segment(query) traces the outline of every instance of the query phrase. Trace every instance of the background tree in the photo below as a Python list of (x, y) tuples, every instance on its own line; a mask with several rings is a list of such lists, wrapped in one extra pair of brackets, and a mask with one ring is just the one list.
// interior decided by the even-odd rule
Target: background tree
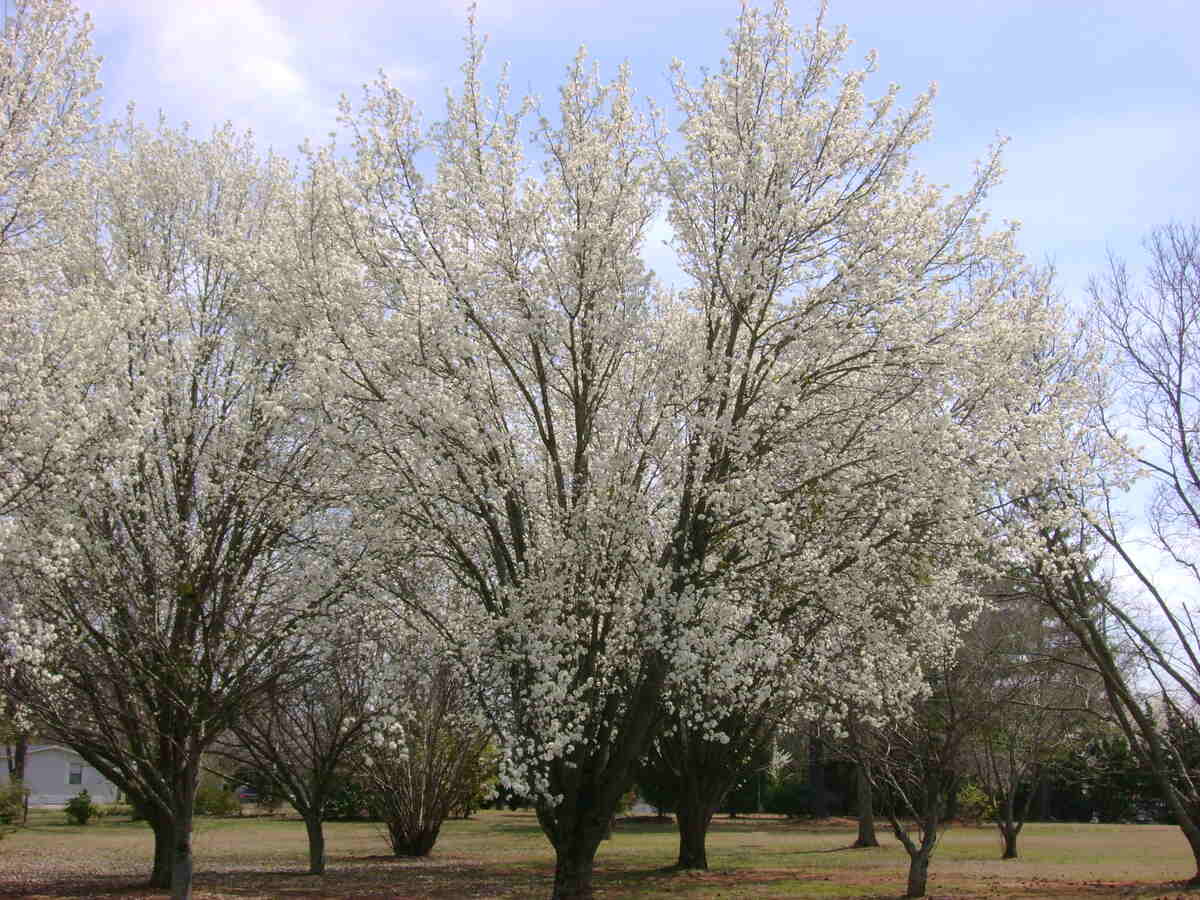
[(496, 762), (491, 734), (479, 725), (477, 709), (452, 659), (431, 635), (408, 629), (393, 645), (391, 660), (386, 664), (388, 701), (363, 753), (363, 774), (369, 787), (371, 805), (382, 820), (395, 856), (425, 856), (432, 850), (444, 821), (456, 810), (470, 804), (493, 774), (488, 769)]
[[(224, 128), (202, 142), (162, 127), (155, 133), (127, 124), (113, 130), (95, 162), (90, 214), (77, 222), (73, 276), (95, 310), (112, 323), (104, 356), (94, 361), (100, 377), (86, 399), (93, 429), (82, 464), (63, 474), (61, 490), (17, 516), (5, 564), (19, 586), (31, 618), (54, 633), (48, 660), (59, 679), (51, 685), (19, 669), (11, 686), (48, 736), (70, 746), (129, 795), (155, 831), (154, 884), (182, 898), (190, 894), (193, 803), (202, 755), (260, 695), (286, 677), (306, 651), (304, 625), (336, 598), (342, 561), (335, 553), (343, 520), (330, 521), (319, 432), (296, 380), (308, 352), (302, 332), (279, 327), (273, 315), (282, 299), (277, 252), (290, 224), (291, 172), (280, 160), (259, 161), (249, 142)], [(78, 399), (67, 394), (59, 402), (74, 410)]]
[(989, 592), (997, 606), (985, 612), (975, 626), (964, 650), (980, 662), (974, 668), (980, 694), (991, 710), (988, 721), (968, 743), (971, 775), (995, 804), (995, 819), (1003, 840), (1002, 859), (1017, 858), (1017, 838), (1030, 815), (1046, 765), (1080, 738), (1081, 726), (1097, 715), (1102, 689), (1070, 635), (1045, 618), (1044, 607), (1022, 592), (1020, 583), (1010, 579), (996, 583)]
[[(1200, 570), (1194, 557), (1200, 516), (1195, 500), (1200, 483), (1194, 438), (1200, 422), (1200, 339), (1200, 226), (1171, 225), (1153, 229), (1146, 244), (1151, 259), (1144, 289), (1137, 287), (1124, 264), (1113, 258), (1106, 276), (1093, 280), (1090, 289), (1115, 376), (1105, 387), (1095, 412), (1107, 443), (1088, 433), (1080, 436), (1078, 457), (1090, 464), (1090, 476), (1056, 481), (1029, 500), (1032, 570), (1038, 594), (1074, 636), (1102, 680), (1112, 715), (1130, 745), (1156, 777), (1172, 814), (1190, 844), (1198, 866), (1191, 883), (1200, 885), (1200, 789), (1159, 719), (1146, 704), (1149, 698), (1124, 664), (1123, 653), (1132, 652), (1161, 703), (1194, 706), (1200, 698), (1200, 643), (1192, 601)], [(1114, 507), (1132, 466), (1149, 479), (1153, 495), (1144, 517), (1155, 544), (1173, 570), (1148, 563)], [(1154, 626), (1098, 577), (1084, 551), (1096, 535), (1149, 601)], [(1176, 577), (1189, 587), (1167, 590), (1167, 579)]]
[[(64, 241), (62, 226), (81, 214), (85, 206), (77, 176), (93, 133), (100, 99), (96, 96), (99, 62), (92, 53), (89, 20), (64, 0), (13, 0), (0, 35), (0, 544), (4, 539), (14, 512), (40, 501), (40, 493), (57, 485), (79, 445), (87, 438), (91, 420), (81, 400), (93, 374), (96, 347), (103, 347), (106, 321), (81, 307), (63, 268), (74, 247)], [(0, 603), (0, 668), (13, 661), (30, 673), (42, 660), (42, 647), (51, 637), (26, 619), (20, 598), (10, 592)]]
[(312, 653), (299, 670), (290, 672), (287, 682), (271, 683), (252, 706), (242, 709), (231, 727), (231, 734), (216, 745), (220, 754), (270, 781), (275, 793), (286, 799), (305, 821), (309, 846), (309, 873), (322, 874), (325, 870), (325, 842), (323, 824), (335, 795), (345, 781), (344, 766), (361, 756), (365, 739), (378, 713), (380, 682), (386, 639), (380, 635), (381, 617), (365, 610), (339, 611), (333, 622), (317, 621), (311, 625)]
[(8, 514), (31, 500), (33, 494), (56, 476), (77, 435), (56, 392), (78, 397), (77, 374), (73, 370), (87, 358), (87, 335), (67, 331), (80, 321), (57, 322), (47, 311), (63, 307), (64, 282), (59, 271), (63, 221), (80, 211), (77, 172), (93, 135), (99, 102), (96, 96), (99, 63), (91, 49), (89, 21), (65, 0), (16, 0), (0, 37), (0, 309), (4, 323), (0, 338), (5, 363), (0, 372), (0, 448), (4, 464), (0, 469), (0, 514)]
[[(979, 647), (982, 635), (996, 635), (986, 618), (975, 621), (960, 647), (928, 665), (928, 694), (914, 706), (911, 717), (899, 718), (874, 729), (857, 728), (853, 749), (868, 767), (894, 835), (910, 856), (906, 897), (920, 897), (925, 895), (930, 861), (940, 835), (953, 816), (956, 797), (967, 769), (968, 747), (993, 725), (999, 703), (994, 693), (996, 656)], [(914, 831), (911, 835), (906, 820), (911, 820)]]

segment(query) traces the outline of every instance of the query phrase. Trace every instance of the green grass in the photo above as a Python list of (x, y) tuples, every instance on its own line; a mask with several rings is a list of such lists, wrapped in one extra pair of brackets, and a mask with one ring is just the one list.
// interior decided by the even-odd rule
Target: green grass
[[(548, 896), (554, 857), (530, 812), (487, 811), (468, 821), (450, 821), (429, 860), (392, 859), (378, 826), (361, 823), (328, 823), (329, 872), (323, 877), (307, 876), (305, 831), (299, 820), (275, 818), (198, 819), (195, 840), (197, 898), (362, 897), (421, 898), (543, 898)], [(596, 895), (611, 900), (642, 898), (878, 898), (902, 895), (908, 859), (896, 841), (881, 834), (885, 847), (852, 851), (853, 822), (841, 821), (816, 826), (768, 817), (716, 819), (709, 839), (709, 872), (677, 872), (670, 868), (678, 843), (673, 825), (644, 822), (624, 822), (597, 855)], [(994, 828), (950, 828), (936, 850), (931, 869), (930, 895), (939, 898), (1024, 898), (1173, 897), (1180, 893), (1177, 883), (1192, 874), (1191, 858), (1181, 833), (1171, 826), (1034, 825), (1021, 834), (1021, 859), (1003, 862)], [(159, 897), (144, 887), (153, 839), (146, 825), (112, 817), (85, 827), (68, 825), (61, 812), (36, 812), (27, 826), (0, 842), (0, 897)]]

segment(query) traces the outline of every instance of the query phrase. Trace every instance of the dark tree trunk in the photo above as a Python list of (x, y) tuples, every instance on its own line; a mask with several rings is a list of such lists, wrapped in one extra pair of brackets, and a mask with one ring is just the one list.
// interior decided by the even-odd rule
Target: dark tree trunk
[(552, 900), (592, 900), (594, 895), (592, 883), (595, 853), (601, 838), (601, 833), (597, 832), (593, 838), (582, 837), (568, 842), (556, 849), (555, 877), (552, 895)]
[(852, 846), (857, 848), (876, 847), (880, 846), (877, 838), (874, 819), (873, 790), (869, 775), (863, 763), (858, 763), (855, 768), (856, 772), (856, 793), (858, 820), (858, 830), (856, 840)]
[(28, 735), (22, 732), (16, 736), (9, 759), (9, 777), (12, 782), (24, 782), (28, 749)]
[(812, 804), (812, 812), (815, 818), (827, 818), (829, 814), (825, 785), (825, 774), (824, 767), (825, 761), (824, 744), (815, 727), (809, 739), (809, 782)]
[(555, 807), (538, 806), (537, 811), (539, 823), (555, 848), (556, 856), (555, 880), (552, 896), (553, 900), (589, 900), (593, 897), (592, 878), (595, 854), (606, 832), (610, 815), (624, 792), (613, 787), (607, 797), (599, 800), (584, 793), (582, 802), (567, 802)]
[(321, 817), (310, 812), (305, 818), (305, 823), (307, 832), (309, 853), (309, 874), (320, 875), (325, 872), (325, 840), (323, 830), (323, 822)]
[(174, 829), (168, 817), (160, 813), (147, 813), (147, 818), (154, 835), (154, 860), (150, 883), (151, 888), (169, 889), (171, 885), (174, 836)]
[(713, 813), (713, 807), (700, 803), (680, 802), (677, 811), (677, 820), (679, 836), (679, 850), (677, 868), (688, 870), (704, 870), (708, 868), (706, 849), (706, 840), (707, 832)]
[(1189, 889), (1200, 888), (1200, 834), (1195, 825), (1197, 818), (1193, 812), (1187, 823), (1187, 827), (1181, 823), (1180, 827), (1188, 841), (1196, 868), (1196, 873), (1186, 882)]
[(941, 813), (944, 808), (944, 794), (940, 791), (927, 789), (923, 798), (921, 812), (917, 814), (918, 840), (909, 835), (899, 818), (891, 811), (888, 815), (893, 834), (905, 849), (910, 859), (907, 884), (906, 899), (923, 897), (926, 891), (930, 859), (938, 841), (938, 828)]
[(910, 855), (910, 864), (907, 882), (906, 898), (919, 898), (924, 897), (926, 892), (930, 857), (930, 851), (922, 847), (916, 854)]
[(999, 823), (999, 829), (1002, 835), (1003, 843), (1003, 848), (1002, 859), (1018, 859), (1017, 843), (1019, 828), (1014, 827), (1012, 823)]
[(1039, 767), (1038, 773), (1036, 779), (1036, 790), (1038, 801), (1037, 820), (1044, 822), (1049, 820), (1051, 816), (1051, 789), (1050, 780)]
[(958, 800), (959, 790), (962, 780), (960, 776), (956, 775), (950, 778), (945, 796), (945, 803), (944, 818), (948, 821), (952, 821), (958, 818), (959, 805)]
[(174, 804), (174, 824), (172, 845), (171, 894), (172, 900), (190, 900), (192, 893), (193, 863), (192, 840), (194, 804), (198, 772), (184, 776), (182, 784), (178, 784)]
[(1002, 859), (1014, 859), (1018, 858), (1017, 845), (1018, 836), (1028, 815), (1036, 784), (1025, 797), (1024, 803), (1019, 812), (1015, 800), (1017, 785), (1011, 784), (1007, 793), (997, 825), (1002, 837), (1003, 846)]

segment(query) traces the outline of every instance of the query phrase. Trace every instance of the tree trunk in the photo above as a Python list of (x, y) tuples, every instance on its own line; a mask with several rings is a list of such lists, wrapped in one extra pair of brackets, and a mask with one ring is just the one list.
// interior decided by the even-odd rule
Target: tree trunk
[(856, 764), (856, 794), (858, 818), (858, 831), (856, 840), (852, 846), (857, 848), (876, 847), (880, 846), (877, 838), (874, 820), (873, 791), (868, 772), (863, 764)]
[(707, 870), (706, 842), (707, 830), (711, 821), (713, 810), (701, 803), (694, 804), (682, 799), (676, 811), (679, 836), (679, 848), (677, 868), (688, 870)]
[(152, 813), (147, 810), (145, 814), (154, 834), (154, 860), (150, 883), (151, 887), (161, 889), (171, 888), (174, 829), (168, 817), (159, 812)]
[(825, 761), (824, 744), (815, 727), (809, 740), (809, 785), (811, 793), (812, 811), (814, 817), (820, 819), (829, 817), (829, 810), (826, 794), (824, 765)]
[(1200, 832), (1196, 827), (1194, 818), (1189, 816), (1186, 827), (1180, 822), (1180, 828), (1188, 842), (1193, 855), (1193, 859), (1196, 866), (1196, 872), (1186, 884), (1189, 889), (1200, 888)]
[(599, 836), (594, 839), (584, 839), (573, 840), (556, 850), (556, 864), (552, 900), (592, 900), (594, 895), (592, 882), (595, 853), (599, 843)]
[(959, 791), (962, 780), (960, 776), (956, 775), (951, 777), (945, 795), (945, 807), (943, 816), (946, 821), (953, 821), (958, 819), (959, 811), (959, 800), (958, 802)]
[(28, 735), (22, 731), (16, 735), (9, 761), (9, 773), (10, 781), (15, 782), (19, 781), (23, 783), (25, 779), (25, 774), (28, 751)]
[(1038, 807), (1037, 820), (1042, 822), (1049, 821), (1051, 817), (1051, 787), (1050, 780), (1040, 767), (1035, 781), (1038, 800)]
[(930, 857), (930, 853), (928, 849), (923, 848), (914, 854), (910, 854), (910, 865), (908, 874), (906, 898), (919, 898), (925, 896), (926, 891)]
[[(1023, 823), (1017, 821), (1015, 801), (1016, 786), (1011, 784), (1001, 811), (1002, 818), (997, 823), (1002, 836), (1003, 844), (1002, 859), (1014, 859), (1018, 857), (1017, 848), (1017, 839)], [(1026, 797), (1025, 812), (1027, 816), (1030, 794)]]
[(192, 893), (193, 863), (192, 843), (194, 787), (186, 792), (186, 805), (181, 797), (177, 813), (176, 825), (173, 832), (172, 849), (171, 880), (170, 884), (172, 900), (190, 900)]
[(325, 842), (323, 830), (323, 822), (320, 816), (310, 812), (305, 818), (305, 823), (308, 837), (309, 857), (309, 874), (318, 875), (325, 874)]
[(1015, 828), (1011, 822), (1003, 822), (998, 824), (1003, 840), (1003, 848), (1002, 859), (1014, 859), (1018, 858), (1017, 841), (1019, 829)]

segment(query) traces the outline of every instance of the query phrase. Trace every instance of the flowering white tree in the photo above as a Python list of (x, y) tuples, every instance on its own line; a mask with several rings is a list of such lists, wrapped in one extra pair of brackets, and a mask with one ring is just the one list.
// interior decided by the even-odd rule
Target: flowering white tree
[[(441, 567), (464, 600), (452, 634), (506, 749), (505, 779), (537, 800), (539, 821), (556, 850), (555, 897), (590, 896), (592, 858), (640, 757), (668, 711), (718, 743), (724, 718), (793, 683), (840, 677), (839, 634), (867, 633), (857, 684), (873, 703), (902, 702), (921, 682), (900, 634), (942, 649), (955, 640), (950, 611), (964, 600), (955, 573), (984, 535), (978, 512), (999, 483), (1017, 492), (1040, 472), (1047, 449), (1015, 361), (1058, 321), (1039, 293), (1016, 290), (1024, 274), (1008, 233), (987, 234), (979, 205), (1000, 171), (992, 155), (967, 193), (951, 198), (907, 173), (910, 151), (928, 133), (928, 95), (908, 111), (894, 112), (896, 89), (869, 103), (861, 91), (867, 71), (838, 72), (849, 41), (820, 27), (797, 33), (780, 5), (770, 14), (744, 10), (720, 71), (693, 84), (676, 71), (677, 132), (635, 113), (627, 70), (605, 84), (581, 55), (568, 69), (553, 122), (531, 101), (510, 110), (503, 83), (490, 101), (481, 82), (481, 45), (470, 42), (462, 93), (448, 100), (447, 120), (424, 131), (411, 104), (384, 80), (368, 90), (361, 110), (344, 108), (357, 156), (343, 167), (317, 154), (309, 189), (316, 234), (308, 253), (309, 293), (330, 334), (320, 386), (346, 448), (360, 459), (360, 505), (395, 548)], [(665, 202), (687, 288), (675, 294), (656, 288), (639, 256), (659, 201)]]
[[(84, 150), (92, 136), (99, 102), (96, 96), (98, 61), (92, 54), (89, 22), (66, 0), (15, 0), (0, 34), (0, 541), (12, 513), (36, 501), (40, 492), (54, 485), (87, 433), (87, 418), (80, 406), (62, 402), (66, 398), (80, 399), (91, 368), (92, 351), (104, 332), (85, 316), (72, 315), (71, 280), (63, 270), (64, 248), (60, 225), (81, 209), (75, 176)], [(27, 667), (38, 664), (47, 634), (29, 626), (17, 598), (8, 595), (0, 603), (0, 666), (14, 660)]]
[(7, 514), (24, 504), (55, 473), (69, 440), (71, 415), (53, 415), (62, 408), (58, 392), (72, 390), (70, 379), (79, 360), (75, 343), (86, 343), (86, 337), (67, 330), (74, 322), (47, 322), (47, 309), (63, 305), (60, 296), (68, 288), (59, 270), (62, 232), (54, 227), (80, 208), (74, 173), (93, 130), (98, 104), (96, 96), (98, 61), (91, 55), (90, 26), (86, 18), (80, 21), (72, 4), (63, 0), (18, 0), (0, 39), (0, 321), (0, 460), (0, 514)]
[(110, 323), (105, 356), (92, 361), (97, 377), (85, 399), (91, 430), (83, 458), (42, 501), (16, 516), (4, 563), (20, 588), (29, 618), (54, 629), (48, 663), (60, 678), (54, 685), (15, 671), (15, 693), (51, 736), (68, 744), (131, 796), (155, 831), (154, 883), (181, 897), (190, 896), (192, 808), (202, 754), (261, 693), (286, 675), (306, 649), (306, 625), (337, 593), (344, 564), (353, 563), (354, 547), (338, 555), (343, 523), (321, 486), (327, 470), (310, 401), (299, 390), (299, 374), (309, 353), (305, 335), (276, 313), (287, 298), (287, 267), (278, 266), (292, 224), (292, 171), (281, 160), (259, 160), (250, 142), (225, 128), (203, 142), (163, 127), (153, 133), (129, 123), (114, 128), (100, 149), (87, 185), (92, 207), (66, 235), (83, 304)]

